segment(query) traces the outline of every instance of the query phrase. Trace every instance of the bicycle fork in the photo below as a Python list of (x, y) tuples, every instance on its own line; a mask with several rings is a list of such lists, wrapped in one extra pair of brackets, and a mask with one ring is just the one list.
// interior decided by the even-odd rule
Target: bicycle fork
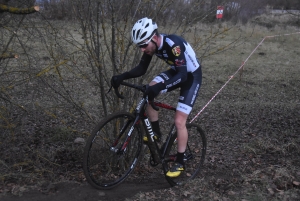
[[(134, 130), (136, 125), (140, 123), (140, 119), (144, 119), (142, 115), (140, 114), (144, 114), (145, 110), (145, 108), (144, 108), (147, 102), (147, 99), (143, 98), (139, 103), (136, 108), (135, 111), (135, 117), (134, 121), (132, 120), (128, 119), (127, 121), (120, 130), (117, 139), (115, 140), (110, 148), (111, 151), (116, 153), (118, 154), (122, 154), (125, 152), (130, 141), (131, 135)], [(127, 134), (126, 132), (126, 137), (124, 141), (121, 146), (121, 147), (118, 148), (117, 145), (120, 139), (124, 134), (124, 133), (128, 127), (132, 122), (133, 121), (133, 123), (128, 132)], [(148, 128), (150, 128), (152, 130), (151, 125), (148, 119)], [(154, 140), (154, 133), (152, 132), (152, 137)], [(143, 124), (145, 127), (145, 122)]]
[(131, 135), (134, 129), (135, 129), (134, 127), (137, 123), (139, 120), (139, 119), (137, 116), (129, 131), (127, 134), (126, 138), (123, 143), (121, 147), (116, 147), (120, 139), (130, 124), (131, 124), (132, 120), (127, 120), (126, 124), (120, 129), (118, 138), (115, 140), (113, 144), (110, 148), (111, 151), (116, 153), (121, 154), (125, 152), (128, 144), (130, 140)]

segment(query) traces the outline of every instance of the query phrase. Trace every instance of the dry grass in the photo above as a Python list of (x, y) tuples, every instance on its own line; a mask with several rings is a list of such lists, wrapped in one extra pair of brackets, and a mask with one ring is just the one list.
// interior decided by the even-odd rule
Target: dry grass
[[(296, 200), (300, 195), (299, 185), (300, 179), (299, 167), (300, 141), (299, 135), (300, 129), (299, 78), (300, 35), (282, 36), (266, 39), (248, 61), (241, 72), (224, 89), (196, 120), (207, 131), (208, 147), (205, 165), (198, 178), (182, 187), (140, 193), (127, 200), (242, 200), (246, 201), (263, 200)], [(74, 54), (72, 49), (67, 55), (74, 58), (78, 63), (68, 63), (61, 68), (63, 79), (54, 71), (49, 71), (38, 79), (28, 80), (18, 85), (14, 82), (15, 101), (31, 112), (27, 113), (19, 106), (8, 118), (17, 123), (13, 129), (3, 129), (1, 136), (0, 178), (3, 186), (0, 190), (3, 194), (12, 192), (13, 186), (41, 186), (44, 181), (55, 182), (69, 180), (84, 182), (81, 167), (83, 145), (73, 143), (76, 137), (85, 137), (95, 123), (89, 117), (96, 121), (100, 118), (99, 97), (99, 88), (88, 77), (94, 76), (89, 66), (82, 67), (85, 61), (82, 52)], [(274, 17), (269, 22), (275, 26), (270, 27), (258, 22), (269, 20), (266, 16), (261, 16), (249, 24), (236, 26), (229, 23), (211, 25), (203, 24), (194, 25), (184, 36), (197, 50), (197, 54), (201, 56), (203, 67), (203, 82), (200, 94), (191, 116), (192, 118), (224, 84), (265, 36), (299, 32), (299, 27), (285, 25), (286, 20), (275, 24)], [(35, 75), (48, 66), (50, 61), (45, 57), (44, 52), (37, 50), (38, 45), (32, 49), (42, 60), (37, 60), (34, 69)], [(74, 105), (63, 104), (65, 100), (57, 94), (62, 91), (70, 94), (77, 104), (86, 109), (86, 113), (77, 110)], [(172, 117), (167, 114), (162, 114), (162, 131), (166, 133)], [(175, 91), (162, 98), (169, 103), (175, 104), (177, 95)], [(77, 31), (61, 33), (68, 37), (72, 34), (81, 44), (82, 40)], [(16, 66), (21, 70), (22, 62), (11, 61), (8, 66)], [(57, 93), (46, 91), (51, 87), (57, 89)], [(63, 48), (53, 46), (54, 50), (63, 51)], [(60, 44), (69, 48), (74, 46), (66, 44)], [(150, 80), (154, 72), (145, 79)], [(164, 29), (169, 33), (176, 30)], [(58, 65), (61, 61), (56, 55)], [(56, 83), (63, 83), (63, 88)], [(34, 91), (39, 86), (44, 88)], [(216, 52), (222, 46), (222, 51)], [(148, 171), (142, 177), (147, 177)], [(22, 73), (13, 75), (18, 77)], [(152, 169), (154, 173), (158, 170)]]
[[(208, 140), (208, 148), (207, 159), (204, 167), (198, 178), (182, 187), (176, 187), (171, 189), (154, 191), (149, 194), (141, 193), (128, 200), (148, 199), (153, 200), (240, 200), (248, 201), (261, 200), (297, 200), (300, 195), (299, 185), (300, 177), (299, 167), (300, 139), (298, 134), (300, 130), (299, 79), (299, 70), (300, 34), (288, 36), (280, 36), (266, 39), (264, 42), (250, 58), (242, 70), (242, 74), (238, 74), (203, 112), (196, 121), (206, 129)], [(236, 31), (228, 32), (229, 37), (216, 41), (216, 45), (229, 43), (240, 34), (249, 36), (234, 48), (221, 53), (203, 59), (203, 83), (197, 105), (192, 115), (197, 113), (231, 76), (265, 36), (298, 32), (300, 27), (284, 26), (276, 26), (272, 29), (260, 25), (248, 24), (249, 25), (237, 27)]]

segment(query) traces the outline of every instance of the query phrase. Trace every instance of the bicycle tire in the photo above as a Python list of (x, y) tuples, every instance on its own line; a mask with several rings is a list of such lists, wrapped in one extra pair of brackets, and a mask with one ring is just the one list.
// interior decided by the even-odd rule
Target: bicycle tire
[[(142, 144), (142, 130), (140, 124), (136, 124), (130, 136), (130, 140), (126, 148), (123, 152), (119, 151), (134, 121), (135, 116), (127, 112), (118, 112), (108, 116), (97, 125), (88, 138), (85, 147), (83, 159), (83, 168), (85, 176), (89, 184), (97, 189), (110, 189), (122, 183), (129, 175), (137, 164), (140, 155)], [(128, 125), (118, 141), (116, 140), (120, 130), (126, 124)]]
[[(171, 186), (181, 185), (192, 179), (196, 177), (204, 163), (206, 151), (207, 142), (205, 134), (201, 127), (196, 124), (192, 123), (186, 125), (188, 132), (188, 140), (187, 147), (185, 153), (185, 170), (177, 177), (170, 178), (172, 177), (165, 176), (167, 180)], [(177, 133), (174, 133), (171, 139), (167, 145), (164, 164), (163, 165), (164, 173), (166, 174), (174, 163), (176, 158), (177, 150)], [(173, 130), (176, 132), (176, 129)]]

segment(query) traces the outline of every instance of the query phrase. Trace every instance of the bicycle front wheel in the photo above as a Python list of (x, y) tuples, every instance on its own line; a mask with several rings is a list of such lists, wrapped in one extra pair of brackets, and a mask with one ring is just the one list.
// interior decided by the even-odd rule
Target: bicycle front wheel
[[(166, 176), (167, 181), (173, 186), (177, 185), (181, 185), (190, 180), (196, 177), (201, 168), (203, 164), (205, 159), (206, 149), (207, 143), (205, 134), (201, 127), (195, 124), (191, 123), (186, 125), (188, 133), (188, 141), (185, 153), (184, 152), (185, 170), (177, 177), (173, 177), (173, 178)], [(163, 167), (165, 174), (167, 173), (174, 163), (176, 158), (177, 150), (177, 135), (175, 132), (167, 146), (165, 157), (165, 161)], [(176, 129), (171, 129), (174, 130), (176, 133)]]
[(134, 122), (135, 118), (132, 114), (125, 112), (118, 112), (110, 115), (100, 122), (92, 132), (87, 141), (84, 152), (83, 170), (89, 184), (98, 189), (109, 189), (116, 186), (126, 179), (133, 170), (137, 163), (141, 151), (142, 143), (142, 132), (140, 124), (136, 124), (130, 136), (128, 137), (128, 133)]

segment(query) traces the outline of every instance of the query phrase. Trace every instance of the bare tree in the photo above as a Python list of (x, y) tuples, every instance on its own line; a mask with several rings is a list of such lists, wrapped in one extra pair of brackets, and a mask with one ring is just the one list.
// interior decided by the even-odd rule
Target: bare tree
[[(33, 6), (25, 8), (14, 7), (9, 5), (10, 0), (1, 0), (0, 3), (0, 17), (2, 16), (4, 19), (4, 13), (6, 12), (12, 14), (22, 14), (24, 15), (33, 13), (39, 11), (39, 6)], [(10, 53), (6, 53), (8, 46), (9, 46), (11, 41), (15, 35), (13, 33), (5, 46), (5, 47), (0, 55), (0, 60), (10, 58), (16, 58), (19, 56), (16, 54)]]
[[(0, 52), (3, 56), (0, 60), (0, 122), (4, 145), (12, 135), (17, 139), (24, 139), (34, 147), (44, 146), (52, 140), (56, 139), (55, 146), (65, 139), (70, 139), (75, 136), (85, 137), (93, 126), (95, 121), (112, 112), (123, 109), (130, 110), (140, 95), (135, 91), (124, 88), (119, 89), (126, 97), (125, 101), (117, 99), (114, 93), (107, 93), (110, 88), (110, 79), (113, 75), (127, 71), (137, 65), (141, 56), (141, 51), (132, 44), (130, 36), (130, 32), (133, 25), (139, 18), (147, 16), (154, 19), (159, 25), (159, 32), (168, 34), (175, 33), (187, 38), (202, 59), (226, 50), (234, 45), (239, 38), (233, 39), (232, 43), (216, 46), (213, 41), (226, 36), (230, 29), (217, 23), (208, 24), (210, 17), (215, 19), (216, 4), (205, 0), (152, 1), (142, 0), (89, 0), (85, 1), (79, 0), (44, 1), (40, 8), (40, 12), (36, 12), (34, 1), (11, 1), (1, 1), (3, 7), (0, 20)], [(47, 152), (35, 154), (35, 169), (45, 170), (44, 175), (55, 171), (57, 167)], [(153, 58), (150, 69), (142, 79), (133, 79), (132, 82), (147, 83), (166, 65), (163, 61)], [(19, 157), (11, 157), (7, 167), (23, 160), (24, 156), (21, 153)], [(12, 7), (19, 8), (19, 14), (11, 14)], [(18, 55), (18, 59), (5, 59), (14, 57)], [(47, 165), (40, 160), (47, 160)], [(32, 12), (31, 16), (24, 13)]]

